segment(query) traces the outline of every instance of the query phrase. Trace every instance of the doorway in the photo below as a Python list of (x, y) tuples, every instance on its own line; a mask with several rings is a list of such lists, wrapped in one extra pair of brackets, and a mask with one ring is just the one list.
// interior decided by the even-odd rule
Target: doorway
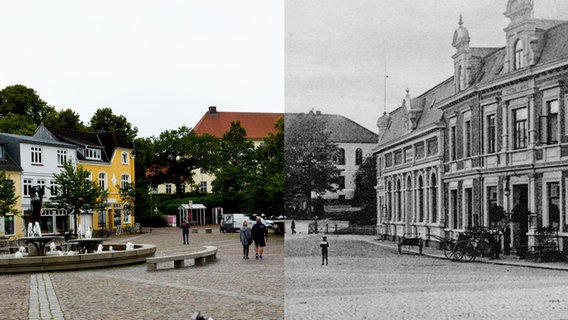
[(528, 243), (528, 238), (527, 234), (529, 229), (529, 220), (528, 197), (528, 185), (525, 184), (521, 185), (513, 185), (513, 213), (516, 214), (512, 217), (513, 227), (513, 249), (521, 246), (525, 247)]

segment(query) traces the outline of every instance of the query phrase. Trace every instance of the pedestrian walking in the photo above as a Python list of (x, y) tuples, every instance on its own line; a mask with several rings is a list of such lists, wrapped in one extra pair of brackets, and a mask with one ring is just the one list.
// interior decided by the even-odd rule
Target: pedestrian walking
[(249, 259), (249, 247), (251, 243), (252, 245), (252, 234), (250, 229), (248, 226), (248, 221), (244, 220), (240, 229), (240, 240), (242, 244), (243, 248), (243, 259)]
[(295, 234), (296, 233), (295, 229), (296, 225), (295, 227), (295, 222), (293, 219), (291, 223), (291, 228), (292, 234)]
[(187, 223), (185, 218), (180, 226), (181, 230), (182, 228), (183, 243), (185, 244), (189, 244), (189, 231), (190, 227), (189, 223)]
[(255, 255), (256, 259), (263, 259), (263, 252), (266, 245), (268, 232), (266, 226), (261, 222), (261, 218), (257, 216), (256, 222), (253, 226), (251, 231), (255, 246)]
[(323, 236), (322, 241), (320, 244), (322, 255), (322, 265), (324, 265), (324, 260), (325, 262), (325, 264), (328, 265), (328, 250), (329, 244), (327, 241), (327, 237), (325, 236)]

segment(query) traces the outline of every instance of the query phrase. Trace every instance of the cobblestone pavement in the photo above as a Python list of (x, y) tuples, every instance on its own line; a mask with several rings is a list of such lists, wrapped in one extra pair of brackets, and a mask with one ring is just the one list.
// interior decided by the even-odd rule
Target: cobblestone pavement
[(285, 306), (285, 319), (480, 319), (568, 319), (568, 297), (566, 293), (568, 279), (566, 271), (562, 271), (483, 263), (458, 263), (411, 253), (399, 254), (391, 247), (379, 246), (371, 236), (342, 236), (328, 235), (329, 246), (329, 266), (322, 266), (319, 244), (322, 235), (306, 235), (302, 232), (296, 236), (287, 235), (285, 247), (285, 278), (286, 283)]
[(284, 240), (282, 236), (270, 235), (268, 241), (263, 260), (255, 260), (253, 248), (253, 259), (247, 260), (242, 259), (242, 249), (237, 233), (228, 234), (220, 233), (214, 225), (212, 234), (205, 234), (203, 230), (190, 234), (190, 245), (183, 245), (181, 231), (176, 228), (154, 228), (151, 233), (113, 237), (113, 242), (151, 243), (157, 246), (156, 256), (199, 250), (204, 244), (218, 247), (217, 261), (203, 266), (191, 266), (181, 269), (173, 269), (173, 262), (160, 264), (157, 272), (147, 272), (145, 264), (89, 270), (35, 274), (0, 275), (0, 286), (4, 295), (0, 303), (0, 318), (5, 319), (190, 319), (193, 312), (199, 310), (216, 320), (227, 319), (284, 319), (284, 261), (283, 256)]

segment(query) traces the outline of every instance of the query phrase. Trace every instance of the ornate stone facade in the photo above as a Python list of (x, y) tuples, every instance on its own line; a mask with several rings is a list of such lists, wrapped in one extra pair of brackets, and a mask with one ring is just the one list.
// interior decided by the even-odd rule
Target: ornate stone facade
[[(405, 233), (420, 233), (423, 238), (430, 234), (453, 237), (473, 226), (491, 226), (489, 213), (492, 206), (501, 206), (509, 215), (514, 211), (529, 211), (532, 215), (519, 219), (512, 217), (512, 247), (531, 245), (533, 232), (538, 226), (551, 226), (558, 229), (561, 239), (568, 239), (568, 86), (568, 22), (564, 21), (538, 19), (533, 17), (533, 1), (520, 1), (510, 0), (504, 15), (512, 21), (504, 30), (506, 46), (502, 48), (474, 48), (469, 46), (470, 35), (461, 17), (452, 44), (456, 49), (453, 59), (455, 70), (454, 76), (416, 98), (405, 98), (405, 104), (420, 105), (422, 112), (417, 118), (404, 106), (381, 118), (379, 129), (379, 145), (374, 149), (379, 166), (377, 186), (378, 204), (378, 225), (380, 232), (396, 238)], [(568, 249), (568, 243), (561, 240), (560, 247)]]

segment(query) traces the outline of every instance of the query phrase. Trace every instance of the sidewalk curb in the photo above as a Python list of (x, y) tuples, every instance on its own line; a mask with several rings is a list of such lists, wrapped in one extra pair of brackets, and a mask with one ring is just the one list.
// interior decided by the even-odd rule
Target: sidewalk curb
[[(489, 260), (484, 259), (473, 261), (479, 263), (485, 263), (497, 265), (508, 266), (522, 267), (538, 269), (542, 269), (560, 271), (568, 271), (568, 263), (564, 266), (558, 265), (552, 265), (544, 263), (518, 262), (513, 261), (497, 260)], [(372, 244), (397, 251), (398, 251), (398, 246), (395, 244), (389, 244), (381, 242), (377, 242), (380, 240), (374, 239), (370, 240), (366, 238), (366, 241)], [(423, 251), (422, 255), (427, 256), (432, 258), (448, 260), (443, 254), (438, 254), (430, 253)], [(420, 252), (416, 249), (412, 249), (405, 248), (401, 249), (404, 251), (418, 254)]]

